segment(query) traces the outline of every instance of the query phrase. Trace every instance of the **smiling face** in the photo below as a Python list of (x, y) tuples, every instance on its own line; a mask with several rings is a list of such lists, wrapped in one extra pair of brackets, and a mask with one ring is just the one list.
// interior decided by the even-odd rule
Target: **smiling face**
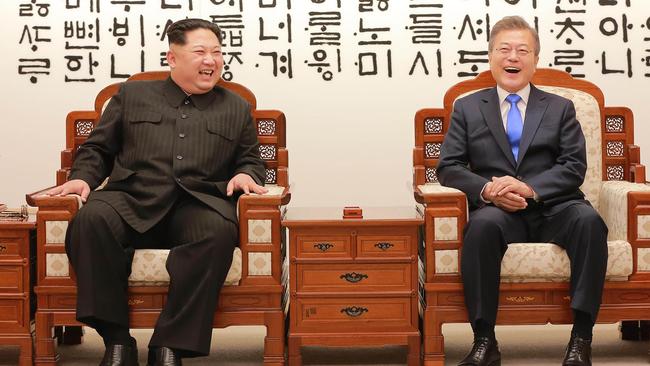
[(533, 35), (528, 29), (506, 29), (496, 34), (493, 40), (493, 47), (488, 54), (491, 72), (498, 85), (502, 88), (511, 93), (515, 93), (525, 87), (531, 80), (536, 70), (536, 66), (539, 58), (536, 54), (536, 43)]
[(221, 50), (221, 45), (216, 35), (210, 29), (199, 28), (194, 30), (185, 32), (185, 37), (186, 41), (184, 45), (171, 43), (170, 49), (167, 53), (167, 60), (171, 68), (171, 79), (188, 94), (203, 94), (211, 90), (220, 79), (224, 64), (223, 57)]

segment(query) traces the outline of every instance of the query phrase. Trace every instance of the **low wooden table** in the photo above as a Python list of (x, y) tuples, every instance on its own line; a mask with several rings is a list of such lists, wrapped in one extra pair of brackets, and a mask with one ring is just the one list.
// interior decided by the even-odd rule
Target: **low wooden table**
[(32, 281), (34, 277), (34, 265), (35, 246), (36, 224), (32, 216), (26, 221), (6, 221), (0, 220), (0, 345), (18, 345), (20, 349), (19, 366), (31, 366), (33, 362), (33, 344), (32, 340), (34, 305)]
[(373, 346), (395, 344), (408, 346), (408, 365), (420, 365), (420, 334), (418, 327), (418, 236), (423, 220), (414, 207), (364, 208), (362, 219), (342, 219), (342, 208), (290, 208), (281, 224), (290, 230), (290, 320), (288, 353), (290, 366), (302, 365), (300, 346), (305, 345), (316, 345), (340, 347)]

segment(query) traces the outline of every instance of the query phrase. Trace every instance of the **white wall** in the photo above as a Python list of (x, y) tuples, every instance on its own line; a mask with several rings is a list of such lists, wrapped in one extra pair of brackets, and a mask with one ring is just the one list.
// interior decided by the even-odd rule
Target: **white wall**
[[(636, 119), (635, 139), (641, 147), (643, 164), (650, 164), (650, 127), (645, 122), (650, 115), (647, 93), (650, 70), (645, 58), (650, 56), (650, 36), (647, 6), (644, 1), (633, 1), (629, 8), (624, 0), (613, 6), (602, 6), (597, 2), (542, 1), (468, 0), (395, 0), (379, 2), (372, 0), (343, 0), (339, 9), (335, 0), (317, 4), (308, 0), (293, 0), (288, 10), (286, 0), (243, 0), (243, 12), (221, 0), (149, 0), (143, 5), (133, 4), (129, 10), (108, 0), (100, 0), (100, 11), (89, 8), (99, 0), (39, 0), (37, 4), (50, 4), (46, 16), (19, 16), (20, 9), (27, 9), (33, 2), (26, 0), (13, 0), (0, 3), (0, 30), (3, 35), (3, 54), (0, 58), (3, 86), (0, 98), (2, 117), (0, 124), (0, 201), (14, 207), (24, 203), (24, 194), (54, 184), (54, 172), (59, 166), (59, 153), (65, 145), (65, 116), (70, 110), (91, 109), (96, 93), (104, 86), (122, 79), (110, 77), (110, 55), (115, 54), (118, 72), (134, 73), (140, 70), (140, 50), (145, 52), (145, 70), (161, 69), (158, 53), (166, 50), (166, 43), (157, 34), (167, 21), (187, 16), (208, 18), (216, 14), (243, 15), (242, 47), (224, 47), (225, 51), (242, 51), (244, 65), (231, 65), (235, 81), (248, 86), (258, 96), (258, 107), (283, 110), (287, 117), (287, 143), (290, 154), (290, 180), (293, 185), (292, 206), (385, 206), (414, 204), (410, 190), (413, 137), (413, 116), (419, 108), (441, 106), (443, 94), (449, 87), (462, 79), (456, 75), (472, 66), (458, 62), (460, 50), (481, 51), (487, 48), (485, 29), (473, 39), (466, 24), (464, 33), (460, 34), (464, 18), (468, 16), (474, 29), (485, 28), (487, 15), (492, 25), (505, 14), (518, 14), (539, 25), (542, 47), (539, 66), (565, 68), (553, 61), (557, 50), (584, 50), (583, 65), (573, 67), (574, 72), (582, 73), (604, 91), (607, 106), (626, 105), (634, 111)], [(310, 33), (321, 27), (309, 27), (309, 11), (337, 11), (341, 13), (341, 26), (329, 26), (328, 31), (337, 30), (341, 35), (341, 45), (324, 47), (330, 55), (340, 50), (342, 71), (327, 82), (304, 62), (319, 48), (310, 45)], [(64, 21), (100, 22), (100, 41), (84, 43), (97, 45), (99, 50), (65, 50)], [(411, 42), (411, 14), (439, 13), (442, 26), (440, 44), (415, 44)], [(381, 76), (360, 76), (356, 64), (360, 52), (377, 52), (382, 56), (390, 49), (392, 56), (392, 78), (386, 75), (384, 59), (379, 61)], [(95, 82), (65, 82), (65, 75), (82, 76), (87, 66), (74, 74), (67, 69), (65, 56), (86, 55), (90, 52), (98, 63), (93, 75)], [(270, 58), (259, 53), (288, 50), (292, 51), (293, 77), (273, 76)], [(19, 59), (46, 58), (52, 63), (48, 75), (18, 75)], [(377, 32), (379, 39), (391, 39), (391, 45), (367, 46), (358, 43), (372, 38), (359, 30), (361, 18), (365, 27), (389, 27), (391, 31)], [(114, 18), (121, 22), (127, 18), (132, 27), (125, 46), (120, 48), (112, 32)], [(631, 51), (632, 74), (602, 74), (601, 58), (604, 51), (609, 68), (625, 69), (627, 48)], [(411, 76), (409, 70), (418, 51), (422, 52), (429, 64), (429, 76), (419, 69)], [(600, 31), (600, 22), (608, 16), (618, 20), (618, 33), (607, 37)], [(574, 25), (584, 39), (570, 29), (558, 36), (567, 17), (585, 25)], [(40, 38), (51, 38), (48, 42), (23, 37), (25, 25), (32, 31), (40, 26)], [(279, 35), (279, 40), (260, 40), (260, 17), (265, 21), (265, 35)], [(287, 20), (291, 16), (292, 42), (288, 43), (286, 27), (280, 29), (277, 24)], [(623, 15), (632, 26), (628, 31), (628, 42), (623, 42), (621, 26)], [(440, 50), (442, 75), (438, 77), (433, 60)], [(143, 18), (144, 48), (140, 44), (139, 31), (132, 26), (140, 22)], [(161, 4), (180, 5), (181, 9), (161, 9)], [(360, 12), (359, 6), (374, 5), (374, 11)], [(442, 7), (408, 7), (419, 4), (442, 4)], [(478, 72), (487, 69), (487, 64), (478, 64)], [(38, 76), (36, 84), (29, 81), (30, 76)], [(275, 2), (276, 8), (260, 8)], [(606, 24), (606, 31), (612, 28), (612, 22)]]

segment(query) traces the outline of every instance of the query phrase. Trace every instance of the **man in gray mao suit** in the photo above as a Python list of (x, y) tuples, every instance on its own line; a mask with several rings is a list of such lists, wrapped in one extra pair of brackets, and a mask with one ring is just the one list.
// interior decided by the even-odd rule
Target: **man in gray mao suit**
[[(236, 192), (263, 193), (264, 166), (259, 156), (257, 137), (249, 105), (238, 96), (216, 85), (222, 73), (221, 32), (215, 24), (201, 19), (185, 19), (170, 25), (167, 34), (170, 48), (166, 56), (172, 72), (167, 80), (126, 82), (111, 100), (97, 126), (77, 153), (68, 182), (52, 190), (51, 195), (79, 194), (86, 203), (70, 224), (66, 238), (66, 250), (77, 275), (78, 292), (77, 319), (97, 330), (104, 340), (106, 351), (100, 365), (138, 365), (137, 347), (129, 332), (127, 297), (126, 289), (134, 248), (171, 248), (166, 265), (171, 279), (167, 301), (155, 327), (149, 346), (148, 365), (181, 365), (181, 358), (209, 354), (213, 315), (219, 292), (229, 269), (237, 239)], [(107, 176), (110, 180), (102, 190), (94, 191)]]
[(442, 146), (437, 172), (441, 184), (462, 190), (467, 195), (470, 211), (468, 223), (465, 228), (461, 262), (461, 267), (466, 305), (474, 334), (473, 348), (459, 365), (499, 365), (501, 358), (494, 331), (498, 307), (500, 264), (509, 242), (553, 242), (565, 248), (571, 262), (571, 304), (574, 314), (574, 324), (563, 365), (591, 365), (591, 346), (592, 330), (600, 306), (607, 261), (607, 227), (580, 190), (586, 170), (585, 140), (572, 102), (559, 96), (541, 91), (530, 83), (536, 68), (540, 48), (538, 34), (521, 17), (506, 17), (494, 25), (490, 34), (489, 53), (490, 69), (497, 84), (495, 88), (482, 90), (456, 101), (449, 128)]

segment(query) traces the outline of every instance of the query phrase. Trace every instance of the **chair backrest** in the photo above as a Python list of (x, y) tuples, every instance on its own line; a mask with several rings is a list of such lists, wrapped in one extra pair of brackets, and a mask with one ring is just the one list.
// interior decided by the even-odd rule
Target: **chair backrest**
[[(288, 153), (286, 149), (286, 121), (283, 113), (276, 110), (258, 110), (255, 95), (247, 88), (240, 84), (221, 80), (218, 85), (238, 94), (250, 104), (253, 120), (256, 125), (259, 143), (260, 155), (266, 166), (266, 174), (265, 183), (283, 186), (288, 186)], [(101, 118), (102, 113), (109, 100), (119, 89), (121, 83), (114, 83), (103, 88), (97, 95), (94, 105), (94, 111), (75, 111), (68, 113), (66, 121), (66, 148), (61, 154), (61, 169), (57, 171), (57, 185), (61, 184), (66, 181), (76, 152), (80, 145), (85, 141)], [(159, 80), (166, 79), (169, 75), (169, 71), (152, 71), (135, 74), (126, 81), (139, 80)]]
[[(577, 118), (581, 124), (586, 139), (588, 168), (582, 190), (593, 205), (598, 206), (601, 182), (607, 180), (635, 180), (641, 177), (634, 177), (635, 169), (629, 169), (639, 162), (638, 149), (633, 146), (633, 114), (627, 107), (604, 107), (604, 95), (599, 88), (590, 82), (573, 78), (570, 74), (552, 69), (538, 69), (531, 81), (542, 90), (560, 95), (573, 101), (576, 108)], [(453, 104), (458, 98), (485, 88), (493, 88), (496, 84), (490, 72), (486, 70), (474, 79), (461, 82), (451, 87), (444, 96), (444, 108), (420, 110), (416, 115), (415, 122), (414, 175), (414, 185), (438, 182), (435, 169), (438, 162), (441, 145), (449, 126), (450, 116), (453, 110)]]

